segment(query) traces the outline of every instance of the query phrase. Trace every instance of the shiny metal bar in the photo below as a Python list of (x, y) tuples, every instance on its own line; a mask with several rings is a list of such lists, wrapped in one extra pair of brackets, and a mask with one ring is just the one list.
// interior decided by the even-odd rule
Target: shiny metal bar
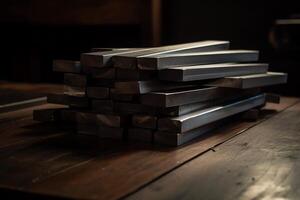
[(186, 53), (179, 53), (158, 55), (146, 57), (138, 58), (138, 68), (146, 70), (158, 70), (170, 68), (175, 67), (191, 65), (212, 64), (218, 63), (235, 62), (250, 62), (257, 61), (259, 53), (258, 51), (244, 50), (229, 50), (225, 51), (216, 51), (208, 52)]

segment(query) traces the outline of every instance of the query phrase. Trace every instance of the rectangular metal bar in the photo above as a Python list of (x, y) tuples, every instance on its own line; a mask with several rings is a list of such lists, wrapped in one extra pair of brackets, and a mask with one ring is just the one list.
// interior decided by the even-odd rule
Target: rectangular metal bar
[(153, 130), (138, 128), (129, 128), (128, 131), (128, 140), (130, 141), (139, 142), (148, 143), (152, 143), (153, 141)]
[(222, 120), (216, 122), (208, 124), (192, 130), (188, 131), (184, 133), (173, 133), (161, 131), (156, 131), (154, 134), (154, 144), (157, 144), (171, 146), (179, 146), (187, 143), (192, 141), (197, 138), (212, 131), (221, 126), (225, 122)]
[(90, 112), (77, 112), (76, 116), (77, 122), (78, 123), (88, 124), (95, 125), (113, 127), (120, 127), (124, 125), (125, 123), (125, 118), (119, 115), (111, 114), (102, 114)]
[(114, 79), (110, 79), (96, 78), (89, 77), (87, 85), (90, 86), (104, 87), (113, 88), (114, 86), (115, 81)]
[(107, 67), (100, 68), (94, 67), (83, 67), (83, 72), (88, 75), (89, 78), (96, 79), (114, 79), (116, 78), (115, 73), (115, 68)]
[(156, 129), (157, 127), (157, 122), (158, 118), (156, 116), (146, 115), (133, 115), (132, 120), (132, 126), (135, 127), (147, 129)]
[(119, 80), (131, 81), (146, 80), (154, 80), (158, 78), (158, 76), (157, 71), (149, 70), (141, 70), (135, 69), (137, 70), (131, 69), (125, 69), (117, 68), (116, 71), (116, 79)]
[(259, 53), (258, 51), (244, 50), (230, 50), (226, 51), (218, 51), (208, 52), (188, 53), (166, 54), (147, 57), (138, 58), (138, 68), (146, 70), (158, 70), (170, 68), (174, 67), (192, 65), (211, 64), (231, 62), (250, 62), (257, 61)]
[(173, 107), (169, 107), (158, 109), (159, 115), (166, 116), (179, 116), (183, 115), (202, 109), (219, 104), (221, 104), (225, 102), (228, 102), (251, 96), (257, 95), (261, 93), (260, 89), (248, 89), (246, 90), (239, 91), (241, 90), (239, 90), (235, 92), (231, 95), (225, 95), (220, 98), (210, 100), (202, 102), (198, 102), (189, 104), (175, 106)]
[(216, 99), (224, 96), (225, 95), (231, 95), (238, 92), (235, 90), (228, 90), (216, 87), (198, 87), (194, 88), (190, 88), (184, 89), (172, 90), (165, 92), (153, 92), (146, 94), (142, 95), (140, 99), (142, 104), (147, 105), (152, 105), (158, 107), (170, 107), (188, 104), (210, 100)]
[(65, 105), (69, 105), (69, 106), (82, 108), (89, 107), (89, 102), (88, 98), (84, 97), (71, 96), (63, 94), (51, 94), (47, 95), (47, 102), (49, 103)]
[(167, 83), (159, 81), (154, 80), (152, 81), (123, 81), (115, 82), (115, 93), (120, 94), (145, 94), (154, 91), (170, 90), (172, 89), (185, 88), (193, 86), (195, 86), (195, 83), (194, 85), (190, 84), (174, 83)]
[(114, 88), (111, 88), (110, 91), (110, 98), (115, 101), (128, 102), (136, 102), (138, 98), (137, 95), (125, 94), (120, 94), (116, 93)]
[(115, 67), (120, 68), (132, 69), (136, 69), (138, 65), (138, 61), (137, 59), (150, 56), (156, 56), (165, 54), (176, 53), (182, 53), (201, 52), (214, 51), (223, 50), (227, 50), (229, 47), (229, 42), (227, 41), (201, 41), (199, 42), (188, 43), (173, 45), (165, 46), (149, 49), (145, 51), (136, 52), (119, 55), (113, 57), (113, 62)]
[(218, 106), (214, 106), (209, 108), (197, 111), (184, 115), (178, 117), (166, 118), (162, 118), (158, 120), (158, 130), (178, 133), (182, 133), (207, 124), (233, 115), (262, 105), (265, 103), (265, 96), (266, 95), (262, 94), (232, 103)]
[(80, 74), (69, 73), (65, 73), (64, 76), (64, 84), (71, 86), (78, 87), (85, 87), (87, 83), (87, 79), (86, 75)]
[(54, 60), (53, 63), (53, 71), (59, 72), (70, 73), (80, 73), (82, 71), (80, 61), (64, 60)]
[(111, 58), (114, 56), (132, 52), (143, 51), (148, 50), (146, 49), (142, 49), (138, 48), (136, 49), (132, 48), (134, 49), (115, 49), (111, 51), (107, 51), (83, 53), (82, 52), (80, 61), (82, 66), (89, 67), (100, 67), (98, 68), (106, 67), (110, 67), (112, 66), (112, 62)]
[(113, 113), (114, 111), (114, 102), (111, 100), (101, 100), (97, 99), (99, 100), (92, 100), (92, 107), (93, 111), (96, 111), (102, 113)]
[(110, 95), (110, 88), (104, 87), (87, 87), (87, 95), (89, 98), (104, 99), (108, 99)]
[(64, 94), (70, 96), (85, 97), (86, 95), (86, 88), (84, 87), (76, 87), (72, 86), (64, 85)]
[(188, 66), (176, 67), (168, 69), (160, 70), (159, 73), (159, 78), (160, 80), (180, 82), (191, 81), (203, 80), (219, 78), (230, 76), (245, 75), (253, 74), (266, 73), (268, 69), (268, 64), (258, 63), (223, 63), (221, 64), (200, 65), (192, 66)]
[(268, 72), (269, 73), (261, 74), (249, 75), (243, 76), (227, 77), (213, 81), (212, 82), (207, 84), (207, 85), (214, 86), (232, 88), (238, 88), (243, 89), (261, 87), (279, 84), (283, 84), (287, 82), (287, 75), (286, 73)]

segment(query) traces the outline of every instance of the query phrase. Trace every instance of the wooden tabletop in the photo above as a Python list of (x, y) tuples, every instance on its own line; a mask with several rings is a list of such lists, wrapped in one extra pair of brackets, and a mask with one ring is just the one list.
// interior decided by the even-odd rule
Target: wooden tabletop
[(82, 199), (118, 199), (122, 198), (133, 199), (233, 199), (288, 198), (297, 199), (300, 195), (298, 166), (299, 168), (300, 132), (300, 99), (283, 97), (280, 104), (267, 104), (263, 111), (260, 119), (254, 122), (248, 122), (240, 120), (228, 124), (209, 134), (203, 136), (184, 146), (176, 148), (148, 145), (132, 144), (113, 141), (96, 141), (92, 138), (78, 136), (71, 132), (65, 131), (52, 124), (33, 122), (32, 117), (32, 110), (41, 108), (56, 107), (57, 105), (45, 104), (3, 113), (0, 114), (0, 193), (14, 196), (40, 199), (44, 198), (51, 199), (61, 198)]

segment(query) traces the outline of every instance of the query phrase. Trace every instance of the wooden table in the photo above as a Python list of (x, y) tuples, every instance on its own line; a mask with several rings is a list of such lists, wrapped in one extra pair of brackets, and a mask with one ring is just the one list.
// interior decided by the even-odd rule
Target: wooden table
[(285, 198), (298, 199), (300, 195), (299, 179), (300, 123), (300, 99), (284, 97), (279, 105), (275, 104), (267, 104), (260, 119), (255, 122), (238, 121), (231, 123), (184, 146), (177, 148), (104, 141), (96, 141), (92, 139), (78, 136), (71, 132), (64, 131), (52, 124), (39, 123), (32, 120), (32, 110), (41, 108), (56, 107), (57, 105), (45, 104), (3, 113), (0, 113), (0, 189), (1, 195), (8, 194), (12, 197), (19, 197), (31, 199), (39, 199), (43, 198), (52, 199), (117, 199), (121, 198), (134, 199), (238, 199)]

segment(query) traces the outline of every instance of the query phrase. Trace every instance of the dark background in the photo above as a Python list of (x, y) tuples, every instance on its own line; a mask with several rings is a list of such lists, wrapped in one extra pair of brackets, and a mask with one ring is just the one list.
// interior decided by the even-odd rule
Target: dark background
[(62, 75), (52, 72), (52, 60), (60, 58), (67, 59), (79, 59), (80, 53), (88, 51), (94, 47), (132, 47), (153, 46), (203, 40), (230, 40), (232, 49), (258, 49), (261, 53), (261, 60), (271, 63), (271, 70), (290, 72), (289, 85), (298, 85), (296, 78), (299, 53), (297, 40), (298, 26), (279, 26), (275, 26), (275, 20), (280, 19), (286, 19), (297, 16), (300, 11), (297, 1), (288, 0), (274, 1), (267, 1), (255, 0), (247, 1), (229, 0), (225, 1), (211, 0), (115, 0), (9, 0), (0, 2), (0, 20), (1, 68), (0, 79), (12, 81), (39, 82), (62, 82)]

